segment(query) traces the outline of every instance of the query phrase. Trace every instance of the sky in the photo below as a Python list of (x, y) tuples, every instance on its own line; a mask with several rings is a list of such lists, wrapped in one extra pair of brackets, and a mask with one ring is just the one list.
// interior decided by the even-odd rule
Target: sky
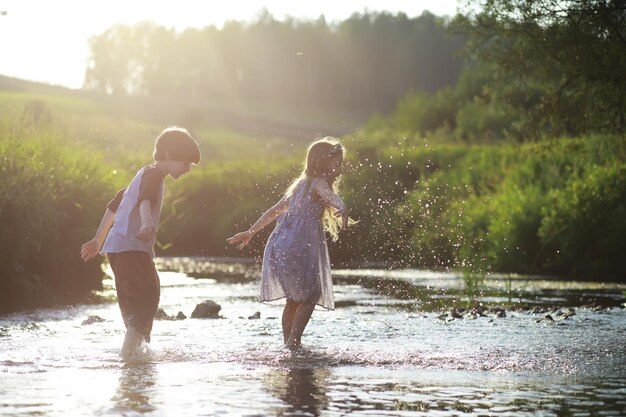
[(252, 21), (264, 7), (276, 18), (281, 20), (287, 16), (312, 20), (324, 15), (327, 22), (342, 21), (355, 12), (374, 11), (405, 12), (409, 17), (420, 16), (425, 9), (439, 16), (456, 14), (458, 0), (318, 0), (314, 1), (296, 0), (170, 0), (0, 0), (0, 75), (81, 89), (89, 55), (89, 37), (103, 32), (116, 23), (131, 25), (143, 21), (151, 21), (164, 26), (182, 30), (188, 27), (201, 28), (210, 25), (221, 27), (227, 20)]

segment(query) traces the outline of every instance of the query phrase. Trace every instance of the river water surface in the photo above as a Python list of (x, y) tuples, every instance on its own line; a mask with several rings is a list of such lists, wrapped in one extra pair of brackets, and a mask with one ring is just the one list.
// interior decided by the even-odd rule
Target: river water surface
[[(160, 272), (162, 287), (161, 306), (171, 316), (181, 311), (189, 317), (196, 304), (209, 298), (222, 306), (219, 319), (155, 320), (150, 350), (126, 363), (117, 356), (125, 333), (110, 280), (106, 281), (103, 303), (33, 310), (0, 317), (0, 415), (13, 416), (274, 416), (626, 416), (626, 315), (623, 285), (572, 284), (511, 276), (483, 282), (480, 293), (466, 294), (461, 276), (423, 271), (335, 271), (336, 311), (315, 311), (303, 338), (304, 349), (293, 353), (281, 347), (280, 306), (257, 303), (258, 283), (253, 279), (224, 279), (223, 274), (195, 270), (193, 278), (182, 272)], [(468, 308), (482, 304), (486, 309), (475, 315)], [(84, 324), (89, 316), (97, 316), (103, 320)], [(165, 261), (160, 268), (174, 269)], [(504, 310), (487, 309), (497, 305)]]

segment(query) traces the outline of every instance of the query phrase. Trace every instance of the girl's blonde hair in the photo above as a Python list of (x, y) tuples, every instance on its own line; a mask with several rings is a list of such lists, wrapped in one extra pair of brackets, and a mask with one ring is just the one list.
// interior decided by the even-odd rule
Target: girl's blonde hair
[[(301, 181), (308, 177), (320, 178), (326, 180), (334, 193), (338, 192), (340, 177), (329, 168), (329, 164), (330, 160), (337, 156), (341, 156), (342, 160), (345, 154), (345, 149), (341, 143), (335, 138), (331, 137), (325, 137), (311, 143), (308, 147), (303, 169), (301, 173), (290, 185), (285, 192), (285, 196), (290, 196)], [(328, 206), (324, 211), (322, 220), (325, 229), (330, 235), (333, 241), (336, 241), (341, 227), (341, 218), (336, 215), (337, 209)]]

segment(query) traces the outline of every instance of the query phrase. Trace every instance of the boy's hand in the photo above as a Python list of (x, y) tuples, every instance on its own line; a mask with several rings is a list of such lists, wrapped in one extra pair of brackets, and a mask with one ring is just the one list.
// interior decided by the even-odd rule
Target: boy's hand
[(143, 223), (137, 235), (137, 237), (141, 240), (145, 242), (148, 242), (152, 240), (156, 237), (156, 226), (152, 223)]
[(85, 263), (86, 262), (95, 257), (99, 254), (100, 247), (100, 243), (95, 239), (89, 241), (82, 245), (81, 250), (81, 257)]
[(229, 243), (235, 245), (238, 243), (240, 243), (238, 246), (239, 249), (242, 249), (247, 245), (254, 235), (253, 233), (249, 231), (245, 231), (237, 234), (232, 237), (228, 238), (227, 241)]

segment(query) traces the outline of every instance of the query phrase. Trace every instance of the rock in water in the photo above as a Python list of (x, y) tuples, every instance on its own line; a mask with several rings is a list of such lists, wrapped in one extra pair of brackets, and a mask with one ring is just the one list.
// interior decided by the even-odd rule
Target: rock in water
[(191, 315), (192, 318), (215, 318), (219, 317), (219, 312), (221, 309), (220, 305), (210, 300), (207, 300), (197, 305)]
[(155, 314), (155, 320), (172, 320), (172, 316), (171, 318), (162, 308), (158, 308)]
[(82, 322), (81, 325), (89, 325), (91, 324), (105, 321), (104, 319), (96, 315), (90, 315), (87, 319)]

